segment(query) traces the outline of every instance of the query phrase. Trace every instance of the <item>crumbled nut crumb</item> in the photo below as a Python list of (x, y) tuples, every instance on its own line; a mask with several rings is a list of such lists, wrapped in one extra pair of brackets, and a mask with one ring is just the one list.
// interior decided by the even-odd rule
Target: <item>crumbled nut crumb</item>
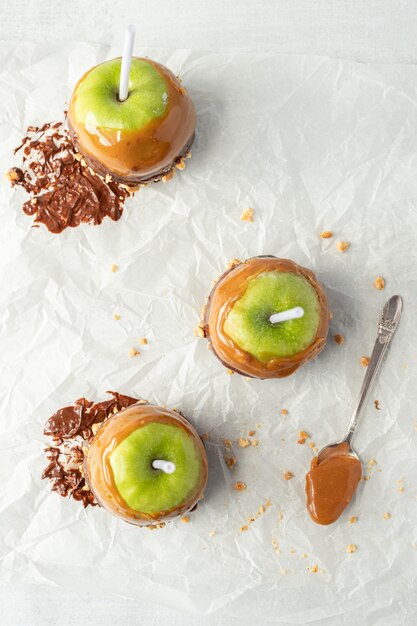
[(265, 507), (262, 505), (261, 505), (258, 510), (259, 514), (261, 514), (265, 513)]
[(357, 546), (354, 544), (349, 544), (346, 549), (346, 552), (349, 553), (353, 553), (357, 551)]
[(259, 442), (257, 439), (253, 439), (251, 443), (251, 445), (255, 447), (258, 446)]
[(90, 491), (90, 489), (88, 485), (86, 483), (82, 488), (82, 490), (86, 491)]
[(171, 170), (169, 173), (163, 176), (162, 177), (161, 179), (163, 183), (169, 182), (174, 176), (174, 170)]
[(184, 170), (185, 168), (185, 162), (184, 158), (181, 158), (176, 164), (176, 168), (180, 170)]
[(236, 266), (242, 263), (241, 262), (239, 259), (235, 258), (233, 258), (229, 263), (227, 267), (229, 268), (227, 269), (231, 269)]
[(118, 314), (114, 314), (113, 319), (116, 321), (120, 320), (120, 315)]
[(297, 440), (297, 443), (301, 445), (304, 445), (306, 443), (306, 439), (305, 438), (301, 438)]
[(308, 443), (309, 447), (313, 449), (315, 448), (315, 443), (311, 441), (309, 442)]
[(238, 443), (239, 447), (241, 448), (245, 448), (250, 446), (251, 444), (251, 442), (246, 438), (239, 438)]
[(208, 432), (206, 432), (201, 435), (202, 440), (207, 441), (209, 437)]
[(85, 160), (86, 159), (81, 158), (80, 162), (82, 166), (82, 167), (86, 167), (87, 165), (87, 164)]
[(216, 531), (212, 530), (213, 531), (209, 531), (208, 535), (210, 536), (208, 537), (214, 537), (216, 535)]
[(133, 358), (133, 357), (141, 355), (140, 354), (140, 352), (133, 347), (130, 349), (128, 354), (129, 358)]
[(248, 525), (245, 525), (241, 526), (239, 530), (241, 531), (239, 532), (244, 532), (248, 530)]
[(145, 338), (140, 338), (139, 340), (139, 344), (143, 345), (147, 345), (148, 344), (148, 340)]
[(294, 476), (294, 474), (290, 471), (287, 470), (284, 474), (284, 480), (287, 480), (285, 481), (292, 479)]
[(236, 463), (236, 459), (233, 457), (225, 457), (224, 459), (227, 467), (232, 471)]
[(238, 481), (233, 484), (233, 489), (236, 491), (242, 491), (246, 490), (247, 486), (246, 483), (242, 482), (243, 481)]
[(383, 518), (386, 519), (390, 519), (391, 517), (390, 513), (386, 512), (383, 514)]
[(230, 448), (232, 445), (232, 441), (229, 439), (224, 439), (223, 442), (226, 447)]
[(310, 572), (313, 573), (317, 573), (319, 570), (318, 565), (316, 564), (314, 565), (310, 568)]
[(377, 465), (377, 463), (375, 459), (371, 458), (368, 462), (367, 464), (368, 466), (372, 466)]
[(188, 515), (181, 517), (181, 521), (184, 523), (189, 523), (190, 521), (190, 517)]
[(385, 281), (383, 277), (379, 276), (377, 276), (374, 281), (374, 285), (377, 290), (383, 290), (385, 287)]
[(400, 479), (396, 481), (398, 487), (398, 491), (401, 493), (405, 491), (404, 482), (404, 480), (402, 476)]
[(115, 273), (116, 272), (117, 272), (119, 268), (118, 269), (118, 265), (114, 264), (112, 264), (111, 267), (111, 272)]
[(288, 414), (288, 410), (284, 408), (284, 409), (281, 410), (281, 414), (284, 416), (286, 416)]
[(357, 522), (358, 521), (358, 517), (356, 516), (352, 516), (351, 518), (350, 516), (349, 523), (352, 524), (353, 524)]
[(251, 437), (253, 437), (255, 435), (256, 431), (255, 430), (251, 430), (248, 432), (248, 436)]
[(107, 173), (105, 177), (105, 181), (106, 183), (110, 183), (112, 180), (112, 179), (111, 175)]
[(205, 333), (203, 327), (200, 325), (194, 328), (194, 335), (197, 337), (201, 338), (205, 337)]
[(345, 340), (344, 336), (339, 333), (334, 335), (334, 340), (336, 344), (341, 345), (345, 342)]
[(82, 451), (85, 456), (88, 452), (88, 447), (86, 446), (82, 446)]
[(324, 231), (320, 234), (320, 237), (324, 239), (328, 239), (332, 237), (333, 236), (333, 232), (328, 230)]
[(247, 208), (242, 211), (240, 218), (241, 221), (246, 221), (244, 222), (252, 223), (254, 220), (253, 216), (254, 210), (251, 208)]
[(274, 551), (276, 554), (280, 554), (280, 549), (279, 544), (276, 538), (272, 538), (272, 544)]
[(360, 360), (361, 365), (365, 367), (368, 367), (370, 360), (370, 358), (365, 356), (362, 356)]
[(374, 403), (375, 409), (380, 410), (379, 400), (378, 402), (378, 400), (374, 400)]
[(339, 241), (336, 243), (336, 247), (338, 251), (343, 253), (347, 251), (349, 249), (350, 245), (351, 244), (345, 241)]
[(310, 436), (307, 432), (302, 430), (303, 431), (299, 431), (299, 436), (300, 438), (309, 439), (310, 437)]
[(233, 375), (236, 373), (233, 371), (234, 370), (228, 369), (226, 371), (228, 375)]

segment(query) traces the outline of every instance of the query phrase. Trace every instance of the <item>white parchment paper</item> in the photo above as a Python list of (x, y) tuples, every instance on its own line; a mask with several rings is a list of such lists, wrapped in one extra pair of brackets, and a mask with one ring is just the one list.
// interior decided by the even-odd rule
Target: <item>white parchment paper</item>
[[(0, 268), (1, 366), (0, 408), (0, 581), (21, 580), (146, 599), (199, 613), (223, 612), (285, 624), (351, 623), (352, 615), (369, 624), (397, 624), (416, 615), (417, 529), (416, 331), (417, 281), (417, 67), (364, 65), (324, 58), (265, 54), (144, 51), (179, 73), (192, 94), (198, 113), (198, 133), (191, 162), (170, 184), (150, 186), (131, 199), (120, 222), (67, 230), (59, 236), (31, 227), (31, 220), (20, 211), (25, 194), (1, 184)], [(210, 479), (206, 497), (186, 525), (180, 520), (155, 533), (129, 526), (98, 509), (83, 510), (79, 504), (53, 495), (39, 478), (44, 466), (42, 427), (49, 414), (80, 397), (103, 399), (108, 388), (181, 409), (202, 433), (209, 432)], [(193, 332), (212, 282), (233, 257), (246, 258), (260, 253), (288, 257), (315, 270), (327, 290), (333, 314), (331, 334), (343, 333), (346, 342), (340, 347), (331, 340), (319, 358), (286, 380), (255, 381), (229, 375)], [(354, 444), (363, 461), (377, 460), (347, 512), (331, 527), (318, 527), (309, 520), (304, 504), (304, 476), (314, 453), (309, 446), (296, 444), (299, 430), (306, 430), (318, 447), (338, 439), (346, 426), (364, 374), (359, 358), (371, 352), (379, 314), (386, 299), (396, 292), (403, 296), (406, 310)], [(2, 44), (0, 80), (0, 143), (2, 172), (13, 164), (11, 149), (17, 145), (27, 125), (59, 118), (78, 77), (95, 63), (117, 55), (119, 50), (78, 43), (64, 47)], [(238, 463), (232, 473), (225, 467), (223, 438), (236, 440), (254, 428), (260, 445), (243, 450), (232, 446)], [(238, 530), (269, 498), (272, 504), (243, 534)], [(128, 358), (129, 349), (144, 335), (149, 341), (138, 358)], [(254, 207), (254, 223), (240, 222), (240, 213), (246, 207)], [(378, 274), (386, 278), (386, 291), (377, 291), (372, 283)], [(338, 238), (352, 243), (348, 252), (341, 254), (334, 245)], [(231, 488), (236, 479), (246, 481), (248, 489), (240, 494)], [(332, 229), (336, 237), (322, 241), (319, 232)], [(358, 552), (346, 554), (346, 546), (356, 543)], [(285, 470), (295, 473), (291, 481), (283, 481)], [(348, 524), (351, 515), (359, 516), (356, 525)]]

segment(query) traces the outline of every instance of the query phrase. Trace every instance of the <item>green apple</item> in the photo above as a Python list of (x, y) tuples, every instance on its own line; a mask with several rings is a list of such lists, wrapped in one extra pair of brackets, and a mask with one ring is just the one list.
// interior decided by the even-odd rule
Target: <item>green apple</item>
[[(314, 288), (306, 278), (290, 272), (266, 271), (248, 280), (247, 288), (243, 296), (234, 304), (225, 321), (223, 328), (226, 334), (242, 349), (264, 363), (276, 358), (291, 357), (307, 348), (314, 341), (320, 322), (320, 306), (318, 296)], [(296, 307), (302, 307), (304, 311), (304, 316), (298, 319), (273, 324), (268, 320), (272, 314), (287, 310)]]
[[(162, 423), (150, 423), (135, 430), (124, 439), (115, 449), (110, 458), (110, 462), (116, 487), (120, 495), (130, 508), (141, 513), (150, 514), (159, 513), (182, 505), (200, 484), (203, 469), (201, 460), (192, 437), (179, 427)], [(170, 474), (153, 468), (152, 464), (155, 459), (161, 459), (175, 463), (175, 471)]]
[(80, 80), (73, 95), (72, 103), (73, 107), (70, 112), (71, 117), (87, 127), (96, 127), (117, 130), (139, 130), (147, 125), (156, 118), (162, 117), (166, 111), (168, 99), (168, 87), (163, 77), (152, 64), (144, 59), (133, 58), (130, 71), (129, 90), (128, 98), (122, 102), (118, 99), (121, 59), (117, 58), (103, 63), (95, 67)]

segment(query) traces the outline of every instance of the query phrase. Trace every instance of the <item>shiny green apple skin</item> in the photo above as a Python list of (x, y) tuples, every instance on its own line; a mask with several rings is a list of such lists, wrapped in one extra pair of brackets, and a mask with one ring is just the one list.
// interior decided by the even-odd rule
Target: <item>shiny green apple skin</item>
[[(185, 432), (176, 426), (165, 424), (151, 423), (135, 430), (116, 447), (110, 458), (114, 482), (120, 495), (130, 508), (136, 511), (147, 514), (153, 514), (181, 506), (195, 489), (201, 479), (201, 464), (192, 438)], [(152, 466), (152, 462), (156, 459), (161, 459), (175, 463), (176, 469), (172, 474), (166, 474), (160, 470), (155, 470)]]
[[(279, 358), (291, 357), (307, 348), (314, 341), (320, 322), (320, 305), (316, 291), (310, 283), (303, 277), (289, 272), (269, 271), (260, 274), (248, 281), (248, 285), (244, 294), (233, 306), (224, 323), (224, 332), (243, 350), (247, 352), (260, 361), (266, 363), (272, 359)], [(301, 318), (275, 324), (269, 323), (269, 318), (272, 314), (296, 307), (301, 306), (306, 314)]]
[(73, 99), (73, 109), (71, 113), (74, 119), (87, 127), (130, 131), (142, 129), (155, 119), (163, 116), (167, 108), (168, 94), (168, 87), (163, 77), (152, 64), (143, 59), (133, 58), (131, 67), (128, 98), (122, 102), (118, 98), (121, 59), (115, 59), (103, 63), (93, 68), (78, 84)]

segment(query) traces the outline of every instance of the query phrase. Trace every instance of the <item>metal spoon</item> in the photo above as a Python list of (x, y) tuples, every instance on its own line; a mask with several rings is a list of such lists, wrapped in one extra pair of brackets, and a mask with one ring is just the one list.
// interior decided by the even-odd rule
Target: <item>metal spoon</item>
[(338, 445), (345, 444), (343, 453), (355, 457), (359, 460), (358, 456), (351, 446), (351, 441), (358, 423), (359, 417), (370, 389), (379, 371), (385, 354), (400, 320), (403, 303), (401, 296), (395, 295), (390, 298), (384, 306), (378, 326), (378, 333), (368, 367), (361, 388), (358, 401), (349, 424), (345, 437), (341, 441), (326, 446), (320, 450), (317, 456), (317, 464), (330, 457)]

